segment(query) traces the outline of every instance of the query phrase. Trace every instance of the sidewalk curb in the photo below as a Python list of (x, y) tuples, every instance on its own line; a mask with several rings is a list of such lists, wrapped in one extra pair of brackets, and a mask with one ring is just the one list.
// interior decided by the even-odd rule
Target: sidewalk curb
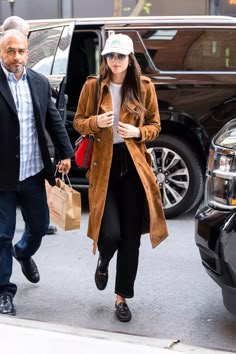
[[(232, 354), (233, 352), (219, 350), (185, 345), (176, 340), (168, 339), (158, 339), (150, 337), (145, 337), (114, 332), (116, 333), (92, 329), (80, 328), (42, 322), (21, 319), (8, 316), (1, 316), (0, 321), (1, 345), (4, 349), (4, 354), (14, 354), (16, 351), (20, 354), (35, 354), (39, 353), (50, 354), (54, 353), (59, 354), (67, 352), (71, 354), (77, 353), (80, 347), (80, 353), (92, 353), (96, 347), (96, 354), (106, 354), (110, 353), (114, 354), (118, 353), (122, 350), (130, 354), (135, 353), (144, 353), (173, 354), (177, 353), (194, 354)], [(22, 340), (22, 353), (21, 350), (21, 344), (18, 339)], [(59, 347), (55, 351), (55, 346)], [(32, 349), (32, 343), (34, 346)]]

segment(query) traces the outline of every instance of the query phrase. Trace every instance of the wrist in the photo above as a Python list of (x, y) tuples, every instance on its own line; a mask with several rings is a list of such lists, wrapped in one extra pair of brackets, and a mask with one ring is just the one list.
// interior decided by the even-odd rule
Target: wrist
[(100, 128), (99, 123), (99, 116), (97, 114), (96, 121), (97, 127)]
[(137, 128), (137, 134), (136, 138), (140, 138), (141, 137), (141, 133), (139, 128)]

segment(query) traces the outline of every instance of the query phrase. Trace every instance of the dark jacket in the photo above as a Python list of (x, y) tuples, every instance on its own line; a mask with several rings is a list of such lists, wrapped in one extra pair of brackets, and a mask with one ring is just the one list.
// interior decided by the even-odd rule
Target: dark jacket
[[(47, 130), (61, 159), (69, 158), (73, 156), (73, 150), (67, 133), (65, 129), (64, 124), (51, 98), (51, 91), (49, 83), (46, 77), (37, 73), (30, 69), (27, 69), (27, 76), (32, 98), (35, 119), (38, 136), (39, 144), (43, 161), (45, 178), (54, 186), (55, 182), (54, 173), (49, 152), (47, 145), (46, 134)], [(20, 158), (19, 123), (17, 112), (12, 94), (7, 82), (5, 74), (0, 65), (0, 157), (1, 161), (0, 180), (0, 191), (7, 191), (16, 190), (16, 188), (19, 176)]]

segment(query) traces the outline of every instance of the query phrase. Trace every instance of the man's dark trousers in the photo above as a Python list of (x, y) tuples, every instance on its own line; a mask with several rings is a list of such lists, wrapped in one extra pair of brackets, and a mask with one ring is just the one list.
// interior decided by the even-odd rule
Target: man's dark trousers
[(25, 228), (22, 237), (14, 246), (15, 258), (24, 259), (30, 258), (39, 249), (43, 236), (47, 233), (49, 222), (49, 213), (45, 189), (44, 185), (45, 181), (42, 172), (37, 174), (37, 175), (30, 177), (23, 181), (18, 183), (16, 191), (0, 191), (0, 294), (9, 294), (14, 296), (17, 290), (17, 286), (9, 281), (12, 273), (13, 251), (12, 241), (14, 236), (16, 223), (16, 213), (17, 205), (19, 204), (25, 224)]

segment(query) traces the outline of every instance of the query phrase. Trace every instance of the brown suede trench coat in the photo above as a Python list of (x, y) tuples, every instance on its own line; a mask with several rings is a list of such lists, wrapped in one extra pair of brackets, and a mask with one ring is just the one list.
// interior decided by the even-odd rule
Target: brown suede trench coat
[[(141, 180), (145, 191), (147, 202), (147, 210), (146, 229), (142, 232), (146, 234), (149, 230), (152, 247), (156, 247), (160, 242), (166, 238), (168, 234), (164, 215), (162, 207), (161, 196), (157, 182), (151, 166), (151, 159), (150, 155), (146, 150), (145, 142), (156, 138), (160, 131), (160, 120), (159, 113), (154, 85), (149, 78), (142, 76), (142, 83), (141, 92), (143, 103), (147, 110), (141, 117), (132, 113), (120, 111), (120, 121), (125, 123), (132, 124), (140, 129), (141, 135), (140, 139), (124, 139)], [(94, 144), (91, 165), (87, 175), (89, 182), (89, 202), (90, 212), (87, 232), (89, 237), (93, 239), (93, 251), (95, 254), (104, 208), (109, 178), (109, 173), (112, 159), (113, 145), (113, 131), (112, 127), (100, 129), (97, 125), (97, 115), (94, 115), (94, 107), (96, 78), (90, 76), (85, 83), (81, 92), (77, 109), (73, 124), (75, 129), (81, 134), (94, 134), (95, 139)], [(112, 111), (112, 100), (109, 88), (109, 82), (101, 81), (98, 99), (97, 114), (101, 114), (108, 111)], [(136, 107), (131, 103), (132, 108)]]

